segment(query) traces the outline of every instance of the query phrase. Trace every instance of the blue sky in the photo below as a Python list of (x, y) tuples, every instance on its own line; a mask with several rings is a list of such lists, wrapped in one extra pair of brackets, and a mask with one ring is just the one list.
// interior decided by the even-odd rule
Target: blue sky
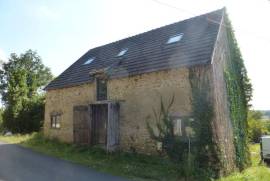
[(249, 76), (254, 86), (254, 92), (253, 105), (255, 109), (270, 109), (270, 86), (268, 79), (270, 76), (270, 57), (269, 53), (270, 49), (270, 1), (266, 0), (190, 0), (79, 0), (45, 0), (41, 1), (31, 0), (16, 0), (8, 1), (0, 0), (0, 59), (6, 60), (10, 53), (14, 52), (19, 54), (29, 49), (36, 50), (42, 58), (45, 65), (51, 68), (54, 75), (57, 76), (89, 49), (101, 45), (149, 30), (155, 28), (226, 6), (235, 30), (237, 39), (247, 66)]

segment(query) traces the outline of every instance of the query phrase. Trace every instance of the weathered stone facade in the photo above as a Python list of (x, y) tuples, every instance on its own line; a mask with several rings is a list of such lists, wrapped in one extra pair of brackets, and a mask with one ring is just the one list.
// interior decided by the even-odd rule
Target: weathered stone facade
[[(139, 72), (135, 74), (129, 73), (126, 69), (120, 70), (119, 66), (122, 60), (102, 68), (96, 67), (91, 67), (91, 71), (86, 67), (75, 66), (73, 73), (68, 72), (66, 77), (75, 74), (75, 78), (67, 79), (63, 75), (61, 80), (47, 89), (45, 112), (44, 132), (48, 137), (57, 138), (61, 141), (72, 143), (74, 142), (74, 130), (73, 125), (75, 117), (83, 117), (81, 113), (72, 115), (74, 106), (82, 106), (87, 108), (88, 121), (83, 121), (90, 126), (86, 130), (87, 135), (91, 130), (99, 130), (100, 127), (90, 127), (98, 122), (102, 122), (99, 117), (95, 123), (92, 105), (101, 104), (112, 102), (117, 106), (117, 114), (108, 114), (103, 112), (99, 115), (105, 115), (107, 123), (112, 123), (109, 118), (116, 117), (117, 123), (115, 127), (102, 125), (103, 130), (117, 130), (117, 144), (117, 148), (119, 143), (120, 149), (126, 151), (135, 151), (145, 153), (151, 153), (156, 152), (157, 146), (150, 137), (146, 124), (146, 120), (150, 120), (154, 121), (153, 108), (159, 111), (161, 96), (166, 105), (174, 95), (175, 99), (171, 110), (171, 114), (177, 117), (188, 116), (192, 116), (192, 99), (194, 98), (193, 79), (197, 84), (197, 88), (201, 90), (203, 86), (207, 85), (207, 100), (211, 102), (213, 106), (213, 118), (210, 120), (213, 131), (213, 139), (221, 151), (220, 157), (224, 167), (221, 174), (225, 174), (230, 172), (235, 169), (235, 156), (234, 139), (225, 80), (224, 73), (230, 55), (226, 31), (226, 26), (223, 25), (223, 18), (221, 18), (221, 25), (217, 28), (218, 34), (211, 46), (204, 43), (208, 43), (203, 39), (201, 47), (215, 47), (209, 51), (201, 50), (203, 52), (211, 52), (207, 58), (200, 54), (197, 56), (190, 52), (180, 60), (186, 63), (175, 69), (170, 58), (175, 57), (174, 63), (178, 62), (179, 56), (176, 51), (169, 57), (165, 60), (159, 55), (160, 60), (164, 60), (159, 68), (155, 70), (154, 61), (150, 63), (147, 72), (140, 72), (132, 63), (137, 62), (140, 68), (145, 66), (136, 59), (131, 61), (130, 69), (134, 69)], [(96, 80), (105, 78), (106, 86), (106, 94), (104, 102), (97, 100), (97, 85), (96, 81), (77, 85), (76, 81), (82, 77), (87, 76), (81, 82), (87, 81), (91, 78)], [(51, 128), (51, 115), (57, 113), (62, 117), (60, 121), (61, 129)], [(114, 68), (118, 68), (118, 72), (123, 72), (118, 76), (113, 76), (109, 71)], [(198, 58), (199, 63), (188, 59), (193, 56)], [(78, 74), (77, 67), (82, 68), (82, 76)], [(165, 61), (169, 67), (161, 67)], [(207, 24), (207, 29), (212, 24), (211, 20)], [(73, 87), (61, 87), (64, 85), (73, 85)], [(68, 80), (73, 80), (72, 84), (68, 84)], [(196, 46), (189, 46), (187, 50)], [(212, 57), (211, 63), (207, 61)], [(145, 56), (143, 60), (149, 60)], [(105, 104), (105, 108), (111, 107)], [(87, 144), (93, 144), (90, 140)], [(86, 128), (79, 123), (79, 126)], [(180, 48), (178, 53), (183, 50)], [(194, 74), (195, 79), (191, 78)], [(119, 107), (118, 102), (120, 105), (120, 112)]]
[[(45, 113), (44, 130), (44, 134), (51, 138), (57, 138), (61, 141), (68, 142), (70, 143), (73, 142), (73, 106), (78, 105), (87, 105), (94, 100), (95, 94), (94, 84), (84, 84), (79, 86), (62, 89), (51, 90), (47, 92), (46, 97)], [(60, 119), (61, 128), (57, 129), (51, 128), (50, 123), (50, 116), (52, 112), (61, 112), (61, 121)]]
[(220, 26), (220, 30), (218, 36), (212, 59), (211, 70), (212, 78), (211, 83), (212, 83), (214, 110), (214, 116), (213, 127), (216, 140), (219, 143), (220, 149), (223, 153), (223, 157), (222, 160), (225, 164), (225, 168), (224, 173), (228, 173), (235, 169), (235, 150), (233, 140), (233, 132), (231, 120), (230, 116), (228, 98), (226, 88), (226, 84), (224, 74), (230, 54), (229, 53), (229, 48), (226, 31), (226, 26)]
[[(191, 115), (192, 111), (192, 92), (190, 82), (190, 68), (181, 68), (142, 74), (140, 75), (110, 79), (108, 81), (108, 88), (107, 92), (108, 100), (119, 101), (120, 105), (120, 149), (125, 151), (136, 150), (137, 152), (150, 153), (156, 151), (157, 145), (151, 140), (147, 129), (146, 122), (147, 118), (153, 120), (153, 109), (159, 109), (161, 96), (166, 104), (174, 94), (175, 100), (172, 109), (172, 115), (185, 116)], [(228, 105), (228, 100), (224, 75), (224, 71), (226, 68), (226, 63), (229, 57), (229, 49), (226, 34), (226, 28), (221, 25), (213, 55), (211, 64), (194, 67), (191, 68), (195, 70), (198, 81), (205, 81), (210, 82), (211, 89), (208, 95), (213, 103), (214, 111), (213, 128), (214, 138), (218, 144), (222, 153), (222, 160), (225, 167), (224, 173), (228, 173), (235, 169), (235, 151), (233, 141), (233, 134)], [(56, 137), (62, 141), (72, 143), (73, 141), (73, 107), (79, 105), (88, 105), (96, 102), (96, 82), (71, 87), (52, 90), (47, 91), (46, 99), (45, 114), (44, 133), (49, 137)], [(53, 112), (57, 112), (61, 113), (61, 129), (54, 129), (50, 127), (50, 116)]]
[[(183, 116), (189, 115), (191, 112), (191, 93), (189, 81), (189, 72), (187, 68), (183, 68), (166, 71), (161, 71), (135, 76), (108, 80), (108, 100), (120, 100), (120, 147), (124, 150), (128, 151), (132, 148), (145, 153), (155, 151), (156, 145), (150, 140), (148, 131), (146, 127), (146, 120), (148, 117), (153, 115), (153, 108), (159, 108), (161, 95), (165, 103), (175, 94), (175, 101), (171, 112), (176, 115)], [(96, 93), (95, 83), (91, 83), (69, 88), (50, 90), (47, 93), (46, 99), (45, 116), (44, 131), (47, 136), (52, 137), (56, 137), (62, 141), (67, 142), (73, 142), (73, 106), (80, 105), (87, 105), (96, 101), (95, 93)], [(61, 112), (61, 129), (54, 129), (50, 128), (50, 114), (55, 111)]]

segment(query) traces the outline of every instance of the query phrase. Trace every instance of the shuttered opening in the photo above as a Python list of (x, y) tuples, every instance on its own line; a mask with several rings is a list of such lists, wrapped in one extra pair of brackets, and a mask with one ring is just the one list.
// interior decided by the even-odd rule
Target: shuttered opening
[(74, 106), (73, 111), (73, 129), (74, 143), (77, 144), (83, 145), (87, 145), (91, 143), (91, 137), (90, 133), (91, 127), (91, 111), (89, 107), (90, 106)]
[(108, 113), (108, 105), (106, 104), (98, 104), (96, 105), (91, 105), (92, 111), (92, 144), (97, 145), (106, 145), (107, 139), (107, 131)]
[(74, 125), (74, 143), (78, 144), (99, 145), (105, 148), (109, 151), (113, 151), (118, 148), (119, 142), (119, 103), (115, 102), (108, 102), (104, 103), (92, 104), (88, 106), (75, 106), (73, 110), (74, 110), (74, 119), (73, 117)]

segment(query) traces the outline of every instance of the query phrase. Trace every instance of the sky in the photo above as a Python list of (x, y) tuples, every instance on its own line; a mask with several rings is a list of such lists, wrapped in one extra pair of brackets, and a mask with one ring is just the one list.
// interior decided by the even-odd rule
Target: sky
[(22, 53), (29, 49), (36, 50), (42, 58), (43, 62), (46, 66), (50, 67), (54, 75), (57, 76), (66, 69), (89, 49), (156, 28), (162, 26), (221, 8), (226, 7), (234, 28), (237, 40), (247, 67), (248, 73), (254, 88), (253, 99), (252, 104), (254, 109), (270, 110), (270, 69), (270, 0), (113, 0), (45, 0), (40, 1), (32, 0), (14, 0), (10, 1), (0, 0), (0, 59), (7, 61), (10, 53)]

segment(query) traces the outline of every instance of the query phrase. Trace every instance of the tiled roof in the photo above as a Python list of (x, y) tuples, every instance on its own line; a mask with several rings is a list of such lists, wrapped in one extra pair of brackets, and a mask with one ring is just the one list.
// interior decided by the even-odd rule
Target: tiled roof
[[(219, 10), (185, 20), (165, 26), (140, 34), (92, 49), (87, 52), (48, 85), (45, 89), (47, 90), (73, 86), (93, 81), (93, 77), (90, 76), (89, 72), (101, 69), (109, 69), (110, 78), (129, 76), (168, 69), (181, 67), (197, 65), (210, 63), (214, 46), (216, 41), (221, 19), (222, 19), (223, 9)], [(179, 33), (183, 33), (183, 36), (181, 40), (175, 43), (167, 44), (169, 38)], [(124, 48), (128, 48), (128, 51), (122, 56), (118, 57), (117, 54)], [(88, 59), (94, 57), (94, 60), (89, 64), (84, 64)]]

